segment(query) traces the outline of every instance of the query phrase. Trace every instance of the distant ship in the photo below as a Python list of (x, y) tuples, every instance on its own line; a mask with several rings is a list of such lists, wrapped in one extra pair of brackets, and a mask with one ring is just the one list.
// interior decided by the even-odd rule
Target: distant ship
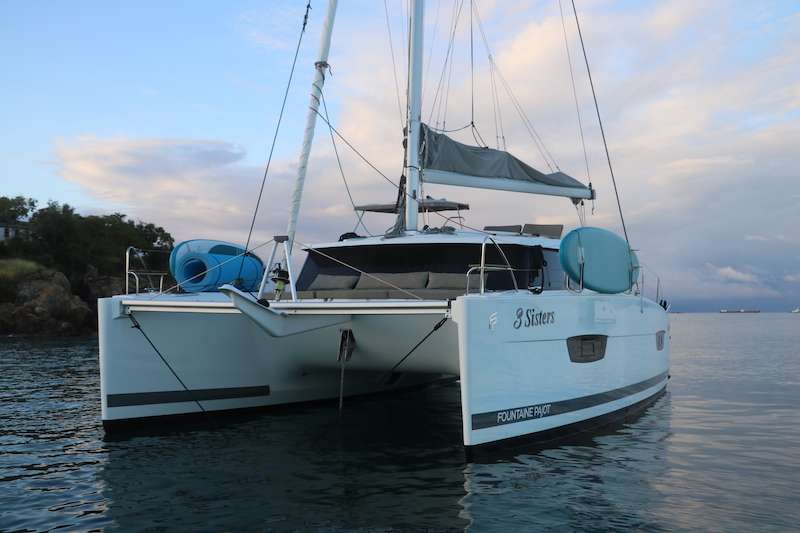
[(791, 311), (791, 313), (798, 314), (800, 314), (800, 307), (798, 307)]
[[(760, 310), (754, 309), (722, 309), (721, 308), (720, 313), (760, 313)], [(800, 312), (800, 310), (795, 310), (797, 311), (792, 311), (795, 312)]]

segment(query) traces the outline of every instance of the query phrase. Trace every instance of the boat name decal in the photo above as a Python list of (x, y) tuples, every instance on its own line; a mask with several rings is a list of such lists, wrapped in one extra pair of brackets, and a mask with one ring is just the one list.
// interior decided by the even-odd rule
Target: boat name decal
[(520, 329), (522, 327), (536, 327), (555, 323), (555, 312), (551, 311), (538, 311), (533, 308), (521, 308), (521, 307), (516, 310), (515, 316), (516, 316), (512, 326), (516, 329)]

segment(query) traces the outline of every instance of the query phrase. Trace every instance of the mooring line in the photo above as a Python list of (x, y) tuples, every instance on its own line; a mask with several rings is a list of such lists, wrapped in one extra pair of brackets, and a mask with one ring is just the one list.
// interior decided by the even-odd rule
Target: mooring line
[(214, 421), (210, 414), (194, 396), (193, 391), (187, 387), (187, 386), (146, 333), (139, 322), (131, 311), (127, 314), (132, 324), (132, 328), (138, 330), (143, 336), (172, 374), (192, 399), (192, 400), (213, 424)]
[(449, 317), (446, 314), (440, 321), (435, 324), (432, 330), (431, 330), (407, 353), (384, 375), (384, 378), (390, 377), (393, 372), (409, 357), (435, 332), (447, 321)]

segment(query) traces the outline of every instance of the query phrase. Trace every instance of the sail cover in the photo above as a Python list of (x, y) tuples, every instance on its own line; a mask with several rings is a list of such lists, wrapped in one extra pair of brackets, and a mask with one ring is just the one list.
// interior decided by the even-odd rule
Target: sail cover
[(423, 169), (423, 181), (430, 183), (503, 190), (568, 197), (574, 200), (594, 198), (594, 191), (577, 180), (561, 172), (545, 174), (528, 165), (507, 152), (484, 147), (469, 146), (453, 140), (441, 133), (437, 133), (422, 123), (421, 148), (421, 162)]

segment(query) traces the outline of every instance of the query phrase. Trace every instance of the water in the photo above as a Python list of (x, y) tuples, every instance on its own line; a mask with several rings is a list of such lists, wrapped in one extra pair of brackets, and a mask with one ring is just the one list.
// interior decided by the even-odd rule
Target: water
[(457, 384), (409, 393), (348, 402), (341, 422), (333, 405), (298, 408), (233, 420), (216, 428), (178, 429), (170, 433), (106, 441), (99, 423), (96, 341), (0, 340), (0, 530), (94, 529), (149, 530), (446, 530), (505, 531), (625, 529), (739, 531), (796, 529), (800, 520), (800, 320), (799, 316), (762, 314), (741, 316), (673, 315), (673, 371), (668, 393), (632, 423), (567, 445), (542, 450), (528, 446), (467, 463), (460, 444), (459, 390)]

